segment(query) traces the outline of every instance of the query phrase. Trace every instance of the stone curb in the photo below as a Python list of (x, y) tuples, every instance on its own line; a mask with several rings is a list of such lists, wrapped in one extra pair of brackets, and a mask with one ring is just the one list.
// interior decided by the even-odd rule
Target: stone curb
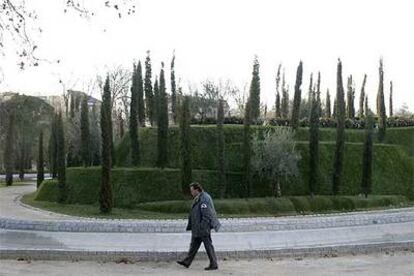
[[(146, 262), (153, 261), (174, 261), (184, 257), (186, 252), (179, 251), (171, 252), (132, 251), (90, 251), (68, 250), (51, 250), (25, 249), (21, 250), (17, 249), (0, 249), (0, 259), (44, 260), (98, 261)], [(367, 254), (377, 252), (402, 251), (409, 251), (414, 252), (414, 242), (402, 242), (400, 243), (384, 243), (368, 244), (340, 245), (320, 247), (296, 248), (285, 249), (263, 250), (233, 251), (217, 251), (217, 256), (220, 260), (246, 258), (272, 258), (293, 257), (297, 258), (314, 256), (323, 257), (335, 257), (339, 255), (354, 254)], [(206, 252), (199, 252), (196, 258), (207, 259)]]
[[(243, 232), (266, 231), (279, 231), (328, 228), (339, 227), (360, 226), (378, 224), (401, 223), (414, 221), (414, 208), (400, 209), (392, 211), (374, 212), (345, 213), (337, 215), (320, 215), (292, 217), (269, 218), (227, 219), (221, 219), (222, 227), (219, 232)], [(19, 230), (26, 230), (64, 232), (95, 232), (136, 233), (180, 233), (185, 232), (186, 220), (118, 220), (84, 219), (76, 220), (72, 219), (58, 220), (25, 220), (10, 218), (0, 218), (0, 229)]]

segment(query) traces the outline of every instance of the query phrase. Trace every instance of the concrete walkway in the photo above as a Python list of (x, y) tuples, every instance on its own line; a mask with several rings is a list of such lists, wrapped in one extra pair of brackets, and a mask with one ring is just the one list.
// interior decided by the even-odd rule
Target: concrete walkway
[[(0, 258), (28, 257), (34, 259), (80, 259), (84, 260), (97, 259), (107, 259), (111, 260), (124, 257), (134, 260), (175, 260), (187, 251), (191, 234), (184, 232), (185, 220), (95, 220), (74, 218), (28, 208), (19, 203), (19, 197), (23, 194), (34, 190), (34, 185), (0, 188)], [(223, 231), (213, 234), (213, 241), (220, 257), (262, 257), (291, 255), (298, 256), (313, 254), (331, 254), (378, 251), (386, 249), (405, 249), (412, 250), (414, 246), (414, 208), (381, 211), (310, 216), (302, 216), (278, 218), (259, 218), (223, 220)], [(60, 229), (56, 225), (67, 228)], [(201, 257), (206, 257), (202, 252)]]

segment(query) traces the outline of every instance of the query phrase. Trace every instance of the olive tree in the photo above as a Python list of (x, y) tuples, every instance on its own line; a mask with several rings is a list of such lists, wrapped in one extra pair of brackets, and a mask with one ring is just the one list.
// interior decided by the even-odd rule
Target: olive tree
[(280, 197), (282, 193), (280, 184), (282, 179), (291, 176), (297, 176), (299, 172), (298, 167), (298, 162), (301, 158), (299, 153), (295, 150), (294, 133), (291, 129), (282, 127), (276, 128), (266, 127), (263, 134), (259, 135), (258, 132), (253, 138), (252, 147), (253, 155), (251, 161), (253, 171), (259, 175), (261, 179), (270, 181), (272, 186), (272, 195), (275, 196)]

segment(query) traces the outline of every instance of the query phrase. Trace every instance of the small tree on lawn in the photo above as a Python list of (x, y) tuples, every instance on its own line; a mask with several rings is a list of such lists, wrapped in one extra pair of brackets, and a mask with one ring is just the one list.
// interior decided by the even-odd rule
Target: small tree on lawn
[(225, 158), (225, 140), (223, 127), (224, 119), (224, 100), (220, 99), (219, 102), (218, 106), (217, 121), (217, 143), (218, 153), (217, 157), (218, 169), (218, 181), (220, 188), (220, 198), (224, 198), (226, 190), (226, 181)]
[(109, 81), (109, 77), (107, 76), (103, 90), (102, 102), (101, 109), (101, 124), (102, 146), (102, 168), (101, 185), (99, 197), (100, 209), (101, 213), (110, 213), (112, 209), (113, 204), (113, 200), (111, 180), (111, 174), (112, 160), (111, 153), (112, 139), (111, 116), (111, 94)]
[(37, 187), (38, 189), (44, 179), (44, 164), (43, 145), (43, 132), (41, 129), (39, 136), (38, 156), (37, 163)]
[(362, 192), (366, 198), (371, 191), (372, 179), (372, 165), (373, 143), (373, 119), (370, 111), (367, 108), (365, 111), (366, 116), (365, 119), (366, 126), (365, 127), (365, 137), (363, 153), (362, 162), (362, 173), (361, 188)]
[(291, 129), (283, 127), (276, 128), (268, 128), (264, 131), (263, 138), (258, 135), (253, 136), (252, 148), (253, 154), (251, 162), (253, 170), (258, 173), (261, 179), (271, 181), (272, 187), (272, 195), (279, 197), (282, 195), (281, 182), (289, 176), (297, 176), (299, 172), (297, 163), (300, 159), (300, 155), (295, 151), (294, 133)]
[(295, 89), (295, 90), (291, 120), (291, 125), (294, 130), (296, 130), (299, 126), (300, 105), (301, 101), (301, 85), (302, 83), (303, 65), (301, 60), (298, 66), (296, 78)]
[(80, 125), (81, 133), (81, 148), (82, 162), (84, 167), (88, 167), (90, 164), (90, 139), (89, 120), (89, 116), (88, 101), (87, 96), (84, 96), (82, 101), (81, 110), (81, 127)]
[(189, 96), (185, 96), (183, 100), (180, 115), (180, 142), (181, 172), (181, 185), (183, 194), (188, 194), (188, 186), (192, 180), (192, 173), (191, 136), (190, 119), (191, 121), (190, 106), (190, 100)]
[(14, 157), (14, 131), (15, 133), (14, 126), (14, 114), (12, 113), (10, 114), (9, 115), (9, 119), (6, 136), (5, 141), (4, 158), (6, 177), (6, 185), (10, 187), (13, 183), (13, 179)]
[(66, 161), (65, 159), (66, 155), (65, 148), (65, 141), (63, 121), (62, 117), (62, 113), (58, 114), (57, 122), (56, 126), (57, 126), (57, 168), (58, 185), (59, 189), (58, 200), (59, 203), (64, 203), (67, 198), (66, 175)]

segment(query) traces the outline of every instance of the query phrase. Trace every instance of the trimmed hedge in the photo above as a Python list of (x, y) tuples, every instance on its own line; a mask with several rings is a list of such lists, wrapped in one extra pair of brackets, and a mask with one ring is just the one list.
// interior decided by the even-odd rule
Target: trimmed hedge
[[(176, 169), (134, 168), (114, 168), (112, 171), (112, 181), (115, 207), (129, 208), (140, 202), (174, 200), (187, 198), (181, 193), (180, 182), (180, 171)], [(66, 172), (66, 181), (69, 193), (67, 203), (74, 204), (93, 204), (97, 202), (100, 187), (101, 171), (101, 167), (92, 167), (88, 168), (68, 168)], [(193, 179), (204, 184), (204, 187), (210, 191), (215, 195), (219, 193), (219, 187), (214, 183), (217, 183), (217, 173), (213, 171), (194, 170), (193, 173)], [(57, 185), (57, 181), (51, 181), (41, 185), (35, 200), (48, 201), (56, 201)], [(230, 196), (237, 196), (240, 183), (242, 183), (240, 173), (227, 173), (227, 179), (229, 187), (228, 191)]]
[[(414, 127), (414, 117), (388, 117), (386, 121), (387, 128), (402, 127)], [(352, 119), (347, 118), (345, 121), (345, 127), (348, 129), (365, 129), (365, 118), (360, 118), (356, 117)], [(291, 120), (289, 119), (276, 118), (266, 119), (266, 123), (267, 123), (273, 126), (290, 126)], [(191, 124), (202, 125), (213, 125), (217, 124), (217, 118), (206, 118), (200, 119), (196, 118), (192, 118)], [(336, 128), (337, 122), (334, 118), (327, 118), (323, 117), (319, 119), (321, 129), (322, 128)], [(224, 124), (236, 124), (243, 125), (243, 117), (237, 117), (233, 116), (224, 118)], [(299, 127), (309, 127), (309, 118), (306, 117), (299, 120)], [(261, 125), (265, 122), (263, 119), (256, 120), (256, 124)], [(374, 122), (378, 124), (378, 117), (374, 117)]]
[[(217, 130), (215, 125), (205, 125), (203, 126), (192, 126), (191, 129), (193, 156), (192, 164), (194, 169), (199, 169), (216, 170), (217, 166), (217, 147), (216, 143), (217, 139)], [(157, 133), (156, 128), (147, 127), (145, 128), (140, 128), (140, 142), (141, 164), (145, 167), (153, 167), (156, 162), (156, 155), (153, 153), (157, 151)], [(243, 129), (241, 125), (227, 125), (224, 127), (226, 147), (226, 158), (228, 170), (241, 170), (237, 166), (235, 160), (232, 160), (234, 152), (240, 150), (236, 147), (235, 150), (233, 145), (242, 143)], [(387, 131), (385, 143), (389, 144), (400, 145), (410, 155), (414, 155), (414, 127), (409, 127), (405, 128), (397, 128), (387, 129)], [(180, 164), (179, 159), (179, 129), (173, 126), (169, 128), (169, 135), (168, 158), (169, 162), (167, 167), (174, 168), (179, 168)], [(120, 167), (126, 167), (131, 166), (129, 135), (124, 135), (116, 150), (116, 165)], [(364, 130), (346, 129), (346, 141), (360, 143), (364, 141)], [(320, 129), (320, 141), (323, 142), (335, 141), (336, 135), (336, 129)], [(295, 135), (296, 141), (309, 141), (309, 128), (299, 128)], [(264, 129), (262, 126), (253, 126), (252, 129), (260, 132)]]
[(56, 180), (44, 180), (41, 184), (36, 194), (35, 200), (42, 201), (49, 201), (56, 202), (58, 197), (58, 181)]
[[(350, 211), (360, 209), (383, 207), (389, 207), (391, 206), (398, 207), (406, 205), (408, 201), (406, 197), (389, 195), (390, 196), (370, 196), (366, 198), (358, 196), (317, 196), (312, 198), (304, 196), (275, 198), (268, 197), (264, 198), (236, 199), (214, 200), (214, 204), (218, 214), (267, 214), (272, 215), (283, 214), (310, 213), (317, 213), (331, 211)], [(136, 208), (141, 210), (154, 212), (167, 213), (187, 213), (191, 205), (191, 200), (186, 201), (176, 201), (154, 202), (138, 204)]]
[[(112, 174), (115, 207), (132, 207), (136, 204), (151, 201), (159, 201), (183, 199), (180, 187), (180, 171), (176, 169), (136, 168), (114, 168)], [(399, 147), (377, 143), (374, 147), (373, 178), (372, 195), (403, 195), (412, 200), (414, 199), (413, 170), (414, 160), (407, 156)], [(96, 203), (100, 186), (101, 172), (100, 166), (89, 168), (67, 168), (67, 184), (69, 188), (68, 203), (92, 204)], [(356, 195), (360, 194), (362, 151), (362, 144), (356, 143), (347, 143), (345, 147), (344, 184), (340, 189), (340, 195)], [(296, 143), (302, 157), (299, 166), (301, 175), (287, 183), (282, 183), (282, 194), (286, 196), (297, 196), (309, 194), (308, 188), (309, 162), (308, 143)], [(334, 142), (325, 142), (320, 144), (320, 159), (321, 181), (317, 186), (318, 194), (323, 195), (331, 195), (332, 163), (334, 152)], [(218, 176), (216, 171), (210, 170), (193, 170), (193, 179), (202, 183), (206, 190), (216, 198), (219, 194)], [(241, 172), (227, 172), (227, 198), (239, 198), (245, 195)], [(257, 177), (253, 177), (253, 197), (264, 197), (271, 194), (271, 185)], [(311, 202), (293, 202), (297, 210), (308, 209), (313, 210), (331, 208), (326, 206), (330, 202), (325, 202), (323, 206), (315, 205)], [(53, 191), (48, 191), (55, 188), (50, 184), (40, 186), (39, 194), (51, 193), (50, 200), (54, 199)], [(350, 204), (345, 200), (331, 204), (342, 205)], [(48, 196), (39, 195), (39, 200), (48, 200)], [(240, 156), (235, 154), (232, 160), (240, 160)]]

